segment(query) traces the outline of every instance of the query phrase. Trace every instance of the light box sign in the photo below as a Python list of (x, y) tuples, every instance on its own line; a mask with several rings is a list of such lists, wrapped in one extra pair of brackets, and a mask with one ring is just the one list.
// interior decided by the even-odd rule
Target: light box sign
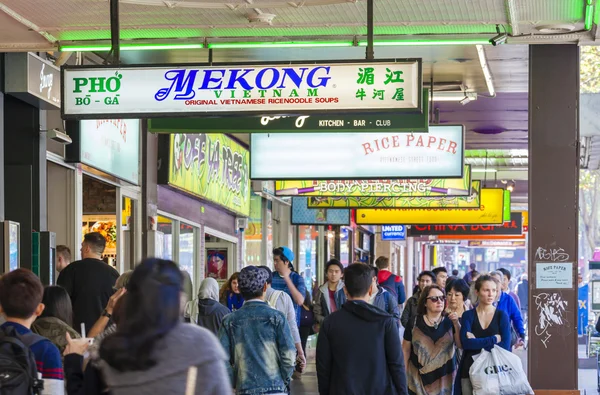
[(152, 66), (110, 67), (63, 67), (63, 117), (131, 115), (147, 118), (167, 114), (203, 114), (213, 116), (217, 114), (287, 114), (291, 112), (376, 111), (421, 110), (422, 91), (421, 62), (417, 59), (396, 62), (342, 63), (328, 64), (205, 66), (173, 65), (166, 67)]
[(80, 162), (135, 184), (139, 184), (140, 132), (140, 119), (116, 119), (112, 120), (80, 120)]
[(168, 183), (172, 186), (218, 204), (232, 211), (249, 217), (250, 209), (250, 184), (248, 174), (249, 153), (247, 149), (225, 135), (221, 134), (174, 134), (170, 136), (171, 142), (170, 146)]
[(406, 227), (403, 225), (381, 225), (381, 237), (382, 241), (396, 241), (405, 240), (406, 236)]
[(469, 185), (471, 185), (471, 165), (464, 165), (464, 176), (460, 178), (434, 179), (400, 179), (378, 180), (299, 180), (275, 181), (275, 193), (279, 196), (295, 196), (300, 195), (307, 196), (330, 197), (412, 197), (465, 196), (469, 195)]
[(311, 209), (307, 207), (307, 197), (294, 197), (292, 200), (292, 225), (350, 225), (350, 210), (344, 209)]
[(271, 134), (251, 134), (251, 179), (303, 180), (407, 178), (462, 178), (464, 169), (463, 164), (464, 151), (463, 140), (463, 127), (458, 125), (450, 126), (430, 126), (429, 133), (394, 134), (386, 133), (329, 133), (311, 134), (293, 133)]
[(423, 208), (456, 208), (460, 207), (465, 208), (476, 208), (480, 207), (480, 181), (472, 181), (471, 196), (447, 196), (425, 197), (308, 197), (308, 206), (311, 208), (410, 208), (416, 209)]
[(503, 224), (503, 189), (481, 189), (481, 207), (477, 209), (458, 208), (456, 209), (439, 209), (435, 208), (415, 209), (356, 209), (356, 223), (362, 225), (374, 225), (395, 224), (402, 223), (408, 225), (429, 224), (448, 224), (452, 225), (475, 224)]
[(500, 225), (414, 225), (409, 229), (408, 234), (413, 237), (435, 235), (450, 235), (487, 236), (510, 235), (520, 236), (522, 233), (522, 214), (519, 212), (513, 212), (511, 215), (511, 220)]

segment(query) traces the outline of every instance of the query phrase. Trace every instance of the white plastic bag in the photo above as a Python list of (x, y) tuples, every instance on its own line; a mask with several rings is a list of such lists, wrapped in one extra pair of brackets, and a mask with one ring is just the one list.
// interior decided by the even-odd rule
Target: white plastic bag
[(524, 372), (520, 358), (516, 355), (498, 346), (494, 346), (491, 353), (498, 371), (498, 375), (500, 386), (500, 390), (499, 394), (504, 395), (529, 395), (534, 393), (530, 385)]
[(523, 370), (521, 361), (518, 356), (498, 346), (494, 346), (491, 352), (483, 351), (478, 355), (474, 357), (474, 362), (469, 371), (469, 373), (474, 395), (529, 395), (534, 393), (529, 384), (526, 376)]

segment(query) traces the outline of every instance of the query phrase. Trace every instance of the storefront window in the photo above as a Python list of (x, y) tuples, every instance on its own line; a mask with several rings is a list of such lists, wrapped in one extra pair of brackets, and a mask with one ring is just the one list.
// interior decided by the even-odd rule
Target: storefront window
[(179, 248), (179, 252), (178, 263), (181, 269), (186, 271), (190, 276), (193, 281), (194, 275), (193, 267), (194, 261), (194, 228), (190, 225), (184, 223), (180, 223)]
[(351, 257), (350, 258), (351, 252), (351, 237), (352, 231), (347, 227), (342, 227), (340, 233), (340, 261), (344, 267), (349, 266)]
[(262, 238), (262, 197), (253, 194), (251, 197), (250, 208), (250, 215), (247, 228), (244, 232), (245, 252), (245, 265), (264, 265), (261, 254)]
[(156, 253), (157, 257), (168, 260), (173, 260), (173, 221), (170, 219), (159, 215), (158, 219), (158, 223), (156, 235)]
[(308, 290), (312, 290), (313, 286), (316, 281), (317, 253), (317, 242), (318, 232), (315, 226), (302, 225), (298, 227), (299, 243), (299, 250), (298, 266), (297, 270), (304, 279)]

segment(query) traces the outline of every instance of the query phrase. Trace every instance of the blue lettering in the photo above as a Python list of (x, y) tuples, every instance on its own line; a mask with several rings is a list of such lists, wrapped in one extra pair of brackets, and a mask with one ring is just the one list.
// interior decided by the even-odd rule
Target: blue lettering
[(243, 70), (239, 69), (230, 69), (230, 75), (228, 83), (225, 89), (235, 89), (235, 84), (238, 83), (242, 89), (248, 90), (252, 90), (253, 88), (245, 79), (244, 77), (255, 69), (244, 69), (242, 74), (238, 76), (238, 73)]
[[(265, 68), (258, 72), (256, 78), (256, 86), (260, 89), (269, 89), (276, 85), (280, 75), (279, 70), (278, 70), (274, 68)], [(269, 84), (270, 85), (264, 85), (263, 80), (264, 75), (267, 71), (272, 71), (273, 75)], [(285, 75), (284, 78), (285, 80)]]
[(318, 66), (320, 67), (316, 67), (310, 71), (307, 77), (307, 84), (312, 88), (322, 87), (326, 87), (327, 83), (331, 78), (332, 77), (317, 77), (317, 78), (319, 82), (317, 84), (315, 81), (315, 74), (321, 69), (326, 71), (326, 75), (328, 75), (330, 71), (330, 67), (328, 65), (327, 67), (323, 66)]
[[(204, 71), (204, 78), (202, 84), (199, 89), (201, 90), (210, 89), (221, 89), (222, 83), (222, 78), (224, 77), (226, 70), (224, 69), (208, 69)], [(220, 73), (220, 76), (214, 77), (210, 76), (214, 73)], [(208, 86), (212, 82), (219, 83), (214, 86)]]
[(281, 83), (278, 87), (279, 88), (285, 88), (285, 83), (286, 77), (289, 77), (293, 82), (296, 86), (298, 88), (300, 88), (300, 86), (303, 80), (305, 72), (309, 69), (305, 67), (304, 67), (299, 69), (303, 72), (299, 75), (293, 68), (282, 68), (282, 69), (284, 73)]
[[(174, 88), (176, 94), (174, 98), (176, 100), (186, 100), (194, 98), (195, 94), (194, 87), (194, 83), (198, 70), (190, 70), (183, 69), (179, 70), (170, 70), (165, 73), (165, 79), (172, 81), (170, 86), (167, 88), (161, 88), (155, 95), (155, 99), (158, 101), (162, 101), (166, 99)], [(188, 72), (187, 77), (186, 72)]]

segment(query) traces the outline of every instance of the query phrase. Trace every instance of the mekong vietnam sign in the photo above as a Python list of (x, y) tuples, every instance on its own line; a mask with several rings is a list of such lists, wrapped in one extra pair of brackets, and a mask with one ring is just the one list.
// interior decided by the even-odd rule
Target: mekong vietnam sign
[(148, 118), (172, 114), (203, 115), (213, 116), (227, 114), (280, 114), (340, 111), (380, 112), (405, 110), (410, 111), (422, 111), (422, 85), (420, 60), (408, 60), (399, 62), (388, 62), (315, 64), (208, 66), (175, 65), (167, 67), (150, 66), (146, 67), (63, 67), (63, 118), (141, 116)]

